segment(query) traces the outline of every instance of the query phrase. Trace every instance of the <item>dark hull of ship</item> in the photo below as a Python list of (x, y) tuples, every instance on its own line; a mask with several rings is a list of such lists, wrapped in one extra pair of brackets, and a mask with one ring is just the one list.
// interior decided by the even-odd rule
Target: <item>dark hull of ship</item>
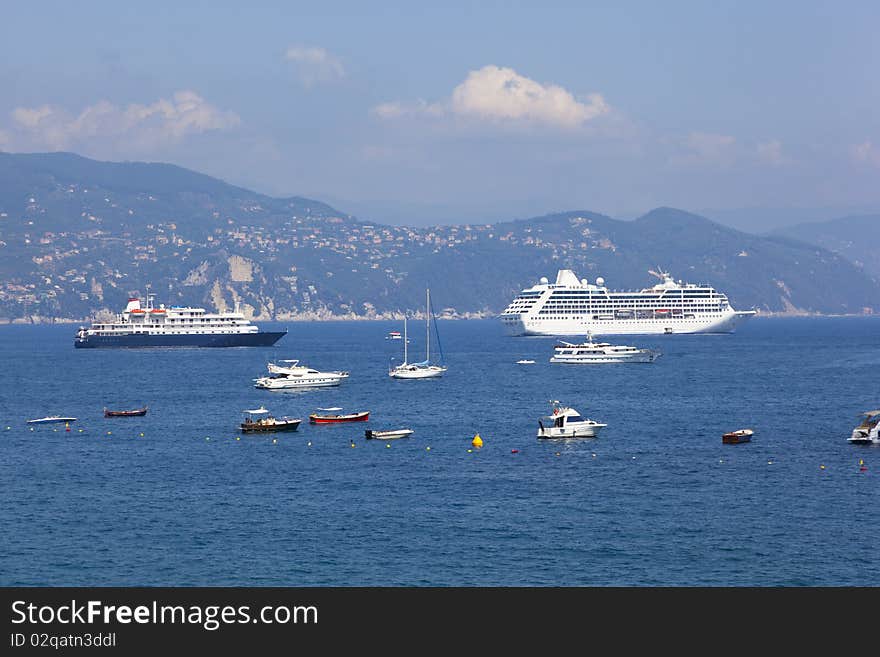
[(287, 334), (285, 330), (281, 332), (264, 332), (244, 334), (174, 334), (156, 335), (136, 334), (113, 336), (88, 336), (84, 339), (75, 338), (75, 348), (137, 348), (160, 347), (203, 347), (208, 348), (231, 347), (266, 347), (274, 345), (280, 338)]

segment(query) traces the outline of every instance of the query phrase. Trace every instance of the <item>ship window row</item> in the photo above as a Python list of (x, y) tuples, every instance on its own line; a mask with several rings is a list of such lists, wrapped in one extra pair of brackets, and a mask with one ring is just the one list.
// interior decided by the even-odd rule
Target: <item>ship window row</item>
[(205, 334), (229, 334), (237, 332), (229, 330), (211, 330), (189, 331), (162, 331), (154, 333), (148, 330), (138, 330), (134, 331), (126, 330), (124, 331), (96, 331), (94, 335), (103, 336), (126, 335), (134, 334), (138, 335), (142, 334), (147, 335), (182, 335)]
[(610, 293), (604, 291), (586, 292), (553, 292), (549, 298), (554, 299), (585, 298), (593, 298), (598, 297), (602, 298), (629, 299), (634, 299), (657, 298), (674, 296), (678, 297), (683, 296), (687, 298), (698, 297), (716, 297), (721, 296), (717, 292), (711, 291), (702, 291), (698, 292), (675, 290), (668, 290), (668, 291), (657, 293), (640, 293), (636, 292), (628, 294)]
[(547, 305), (542, 307), (542, 310), (560, 310), (600, 308), (614, 308), (618, 309), (629, 308), (650, 309), (664, 306), (683, 308), (721, 307), (725, 305), (720, 302), (711, 302), (683, 304), (679, 303), (655, 304), (645, 304), (603, 303), (584, 305), (571, 304), (559, 305)]

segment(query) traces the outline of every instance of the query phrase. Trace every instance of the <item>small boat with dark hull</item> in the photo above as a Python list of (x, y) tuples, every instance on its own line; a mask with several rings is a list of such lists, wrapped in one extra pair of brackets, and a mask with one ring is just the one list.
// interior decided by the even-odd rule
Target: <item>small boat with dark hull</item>
[(741, 429), (735, 431), (723, 434), (722, 441), (725, 444), (737, 444), (750, 442), (751, 438), (754, 433), (753, 429)]
[(314, 413), (309, 415), (309, 422), (315, 424), (323, 424), (364, 421), (368, 421), (370, 411), (366, 411), (344, 414), (330, 413), (333, 411), (339, 411), (343, 409), (334, 407), (334, 408), (317, 409), (325, 413)]
[(245, 415), (244, 421), (240, 424), (240, 430), (244, 433), (256, 433), (290, 431), (296, 431), (301, 422), (300, 418), (289, 418), (285, 416), (280, 418), (273, 417), (265, 407), (259, 407), (261, 408), (244, 411)]
[(116, 417), (138, 417), (146, 415), (148, 408), (149, 407), (145, 406), (141, 408), (130, 410), (110, 410), (105, 407), (103, 413), (105, 418)]

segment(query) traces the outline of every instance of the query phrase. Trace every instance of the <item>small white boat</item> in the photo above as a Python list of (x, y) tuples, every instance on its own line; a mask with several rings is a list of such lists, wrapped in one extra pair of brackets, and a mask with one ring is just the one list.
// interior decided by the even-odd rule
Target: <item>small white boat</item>
[(555, 354), (550, 359), (551, 363), (593, 364), (612, 363), (651, 363), (659, 357), (661, 353), (653, 350), (622, 345), (614, 345), (604, 342), (593, 342), (592, 333), (588, 333), (588, 342), (576, 344), (560, 341), (560, 345), (555, 347)]
[(400, 332), (398, 331), (391, 331), (386, 335), (386, 339), (391, 340), (401, 340), (402, 336)]
[(518, 364), (535, 364), (536, 360), (526, 359), (522, 359), (515, 362)]
[(397, 430), (378, 431), (370, 430), (365, 430), (365, 435), (366, 439), (372, 439), (389, 440), (403, 438), (407, 437), (414, 433), (414, 431), (410, 429), (399, 429)]
[(262, 377), (254, 380), (257, 388), (272, 390), (281, 390), (297, 388), (306, 388), (336, 386), (349, 377), (349, 373), (344, 371), (321, 372), (312, 368), (299, 364), (298, 360), (289, 359), (278, 361), (284, 365), (270, 362), (267, 366), (271, 376)]
[(880, 444), (880, 410), (875, 410), (862, 413), (863, 419), (858, 426), (854, 428), (852, 433), (848, 441), (853, 444), (860, 444), (864, 445), (871, 444)]
[(29, 420), (25, 423), (30, 424), (65, 423), (73, 422), (78, 419), (74, 417), (52, 416), (48, 416), (46, 417)]
[(561, 405), (559, 401), (550, 401), (552, 408), (552, 413), (544, 418), (549, 421), (547, 426), (539, 419), (538, 438), (569, 438), (596, 437), (601, 429), (608, 426), (584, 417), (573, 408)]
[[(433, 318), (436, 333), (436, 320), (433, 316), (430, 301), (430, 291), (426, 290), (426, 356), (424, 361), (416, 363), (408, 362), (408, 341), (406, 317), (404, 317), (404, 362), (389, 369), (389, 377), (403, 379), (420, 379), (440, 377), (448, 368), (444, 365), (438, 365), (430, 364), (431, 320)], [(437, 335), (438, 347), (440, 343), (439, 334)], [(441, 349), (441, 360), (442, 358), (442, 347)]]

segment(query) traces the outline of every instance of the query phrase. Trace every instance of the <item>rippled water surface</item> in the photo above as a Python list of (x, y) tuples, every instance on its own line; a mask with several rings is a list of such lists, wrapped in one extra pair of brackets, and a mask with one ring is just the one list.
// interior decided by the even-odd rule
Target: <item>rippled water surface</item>
[[(880, 585), (880, 563), (872, 556), (880, 542), (880, 449), (846, 444), (858, 412), (880, 407), (880, 320), (874, 319), (755, 319), (730, 336), (627, 336), (621, 343), (659, 348), (665, 354), (653, 365), (551, 366), (552, 339), (503, 337), (495, 321), (439, 322), (448, 371), (441, 380), (393, 381), (386, 374), (389, 357), (401, 351), (401, 342), (383, 339), (395, 323), (295, 323), (275, 348), (156, 350), (74, 350), (72, 326), (0, 326), (0, 479), (2, 483), (0, 585)], [(257, 436), (237, 432), (242, 410), (263, 404), (278, 415), (306, 416), (322, 405), (371, 411), (370, 422), (335, 426), (301, 425), (297, 433)], [(349, 369), (352, 377), (338, 388), (291, 393), (259, 391), (251, 386), (270, 358), (297, 358), (318, 369)], [(566, 442), (536, 440), (537, 421), (557, 398), (608, 426), (597, 439)], [(364, 440), (364, 429), (414, 428), (413, 437), (388, 443)], [(55, 414), (76, 416), (69, 433), (62, 425), (27, 428), (26, 419)], [(721, 433), (746, 426), (757, 431), (750, 445), (721, 445)], [(131, 408), (150, 405), (146, 418), (103, 419), (102, 408)], [(475, 432), (485, 441), (482, 450), (470, 450)], [(535, 365), (516, 365), (520, 358), (534, 358)], [(424, 349), (418, 335), (412, 349)]]

